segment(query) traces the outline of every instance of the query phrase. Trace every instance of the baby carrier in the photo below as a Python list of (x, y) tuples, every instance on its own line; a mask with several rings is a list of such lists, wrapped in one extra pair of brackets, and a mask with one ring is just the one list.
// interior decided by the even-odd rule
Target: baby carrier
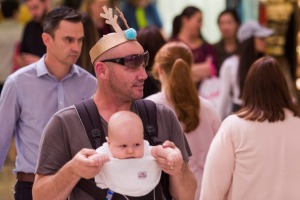
[[(163, 199), (171, 200), (172, 198), (169, 192), (169, 175), (163, 172), (162, 173), (160, 182), (153, 191), (144, 196), (140, 197), (134, 197), (126, 196), (117, 193), (113, 193), (107, 189), (102, 189), (96, 186), (94, 179), (89, 179), (89, 180), (81, 178), (81, 179), (76, 186), (77, 187), (94, 197), (97, 200), (107, 199), (116, 200), (122, 200), (126, 199), (133, 200), (165, 200)], [(102, 126), (100, 120), (100, 116), (97, 108), (92, 98), (81, 102), (75, 105), (75, 106), (82, 121), (89, 139), (94, 149), (98, 148), (100, 146), (105, 142), (105, 134)], [(144, 126), (144, 139), (148, 141), (152, 147), (162, 143), (158, 141), (158, 133), (156, 104), (149, 100), (144, 100), (142, 99), (134, 101)]]

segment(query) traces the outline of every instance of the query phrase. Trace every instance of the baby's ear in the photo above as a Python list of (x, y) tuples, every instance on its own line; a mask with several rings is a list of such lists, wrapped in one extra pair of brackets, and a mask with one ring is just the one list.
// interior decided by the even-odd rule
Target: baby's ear
[(110, 144), (108, 136), (105, 137), (105, 138), (108, 144)]

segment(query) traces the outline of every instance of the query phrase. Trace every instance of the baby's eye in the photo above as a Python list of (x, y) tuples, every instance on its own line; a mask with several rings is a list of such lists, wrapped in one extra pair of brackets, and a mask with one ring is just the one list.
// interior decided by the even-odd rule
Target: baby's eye
[(136, 147), (140, 146), (140, 143), (136, 143), (135, 145)]
[(128, 146), (124, 144), (124, 145), (119, 146), (122, 148), (126, 148)]

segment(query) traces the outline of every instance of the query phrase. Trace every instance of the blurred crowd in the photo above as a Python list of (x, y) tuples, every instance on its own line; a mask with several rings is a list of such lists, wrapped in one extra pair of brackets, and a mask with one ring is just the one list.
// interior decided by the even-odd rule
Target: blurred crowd
[[(238, 188), (228, 186), (236, 160), (240, 158), (240, 152), (247, 149), (240, 137), (248, 138), (247, 127), (253, 132), (257, 131), (266, 132), (266, 142), (274, 127), (263, 124), (257, 130), (253, 124), (241, 120), (277, 122), (285, 118), (279, 117), (288, 110), (292, 110), (292, 114), (288, 112), (289, 120), (293, 115), (299, 117), (299, 113), (292, 105), (298, 102), (293, 94), (287, 93), (282, 94), (283, 101), (273, 101), (277, 86), (279, 91), (289, 90), (279, 71), (274, 70), (280, 67), (276, 60), (266, 54), (267, 39), (276, 34), (276, 30), (267, 27), (254, 20), (242, 23), (238, 13), (234, 8), (227, 8), (219, 14), (217, 21), (222, 38), (214, 44), (210, 44), (201, 33), (203, 16), (202, 9), (195, 6), (187, 6), (173, 19), (172, 33), (167, 36), (155, 1), (151, 0), (28, 0), (21, 1), (13, 0), (2, 0), (1, 5), (0, 38), (0, 95), (3, 86), (8, 76), (18, 70), (33, 63), (38, 62), (47, 52), (42, 36), (45, 17), (53, 8), (60, 6), (68, 6), (80, 11), (84, 19), (83, 27), (84, 35), (80, 56), (75, 63), (92, 75), (96, 76), (89, 52), (96, 42), (105, 35), (115, 31), (99, 15), (103, 10), (103, 6), (113, 7), (117, 6), (123, 14), (129, 26), (137, 30), (137, 40), (150, 56), (146, 70), (148, 77), (144, 82), (144, 98), (166, 105), (174, 110), (184, 130), (193, 155), (190, 161), (191, 170), (196, 177), (198, 187), (196, 191), (195, 199), (224, 199), (219, 195), (223, 192), (227, 195), (228, 187), (232, 187), (229, 195), (244, 196), (238, 193), (243, 192), (242, 187)], [(264, 82), (263, 79), (268, 79), (268, 73), (278, 78), (283, 86)], [(213, 181), (219, 179), (212, 174), (220, 176), (220, 184), (224, 183), (224, 188), (214, 187)], [(217, 166), (223, 165), (227, 175), (223, 177)], [(268, 107), (273, 111), (277, 109), (284, 109), (278, 113), (268, 115)], [(218, 131), (218, 135), (212, 146), (215, 151), (209, 152), (210, 145)], [(259, 96), (252, 101), (250, 94), (256, 94), (252, 91), (257, 91)], [(242, 156), (241, 160), (247, 160), (255, 172), (254, 163)], [(259, 90), (253, 77), (257, 77), (258, 82), (264, 90)], [(209, 154), (207, 166), (210, 170), (204, 171), (207, 153)], [(120, 26), (126, 30), (126, 24), (119, 20)], [(244, 172), (248, 170), (243, 164), (238, 163)], [(263, 181), (267, 182), (269, 177), (256, 173), (263, 177)], [(228, 159), (229, 164), (222, 160), (221, 155)], [(271, 67), (265, 71), (260, 71), (264, 66)], [(243, 129), (242, 136), (238, 135), (238, 129)], [(255, 184), (254, 177), (247, 185)], [(269, 157), (265, 150), (262, 156)], [(241, 150), (233, 144), (241, 145)], [(257, 199), (254, 194), (250, 199)], [(274, 169), (274, 176), (278, 175)], [(264, 100), (269, 102), (265, 105)], [(291, 123), (291, 127), (296, 125)]]
[[(234, 63), (237, 65), (245, 67), (253, 62), (257, 58), (263, 55), (266, 50), (266, 39), (276, 33), (260, 36), (262, 45), (256, 49), (254, 41), (246, 42), (246, 39), (239, 39), (237, 36), (241, 22), (237, 8), (226, 9), (220, 13), (217, 22), (221, 35), (221, 39), (214, 44), (208, 43), (201, 32), (203, 17), (203, 13), (200, 8), (193, 6), (188, 6), (182, 10), (180, 14), (174, 17), (171, 34), (167, 35), (163, 28), (163, 24), (155, 1), (151, 0), (63, 0), (30, 0), (26, 1), (10, 0), (5, 0), (1, 2), (1, 13), (0, 34), (6, 37), (1, 37), (1, 45), (6, 48), (1, 48), (0, 83), (0, 92), (5, 80), (9, 74), (24, 66), (32, 63), (38, 60), (45, 54), (46, 50), (41, 37), (43, 30), (42, 26), (45, 15), (53, 8), (62, 5), (71, 7), (81, 11), (85, 19), (84, 28), (85, 34), (81, 54), (77, 62), (78, 65), (95, 75), (93, 67), (90, 61), (88, 53), (93, 44), (105, 34), (112, 32), (111, 28), (99, 15), (104, 5), (120, 8), (128, 22), (128, 25), (138, 31), (138, 40), (150, 54), (150, 63), (147, 67), (148, 79), (145, 81), (144, 98), (159, 91), (160, 87), (159, 81), (154, 79), (150, 72), (152, 68), (154, 58), (156, 53), (163, 44), (170, 41), (180, 41), (189, 46), (193, 53), (194, 57), (194, 61), (192, 69), (192, 75), (199, 94), (213, 103), (216, 107), (219, 116), (223, 119), (233, 111), (236, 111), (240, 102), (239, 95), (243, 80), (236, 81), (240, 75), (235, 72), (230, 73), (223, 61), (232, 56), (241, 57), (245, 56), (246, 59), (241, 59), (243, 63)], [(257, 37), (254, 29), (261, 28), (257, 25), (258, 27), (246, 28), (249, 35), (248, 39)], [(288, 77), (294, 77), (296, 74), (289, 74)], [(122, 28), (126, 28), (124, 24), (120, 22)], [(246, 75), (247, 69), (243, 74), (242, 77)], [(221, 71), (222, 64), (225, 65)], [(245, 55), (242, 53), (245, 48)], [(293, 99), (296, 101), (295, 94)], [(239, 67), (240, 70), (244, 67)]]

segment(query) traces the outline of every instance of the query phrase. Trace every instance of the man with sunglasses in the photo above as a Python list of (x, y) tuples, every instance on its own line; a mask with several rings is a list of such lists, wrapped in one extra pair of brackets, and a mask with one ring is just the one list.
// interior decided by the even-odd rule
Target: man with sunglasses
[[(88, 138), (81, 119), (78, 114), (76, 107), (73, 106), (55, 114), (49, 122), (43, 133), (43, 140), (40, 147), (39, 159), (33, 193), (35, 199), (95, 199), (81, 189), (75, 186), (81, 178), (90, 179), (94, 177), (101, 169), (103, 162), (95, 156), (96, 152), (92, 147), (91, 143)], [(100, 14), (106, 18), (116, 31), (101, 38), (90, 51), (91, 60), (94, 66), (95, 72), (98, 82), (98, 88), (93, 98), (93, 102), (100, 116), (99, 119), (106, 136), (107, 134), (107, 123), (112, 115), (118, 111), (125, 110), (129, 110), (139, 114), (136, 104), (136, 100), (143, 98), (143, 85), (147, 75), (145, 69), (149, 58), (148, 54), (130, 33), (131, 29), (122, 31), (116, 23), (116, 16), (107, 16), (113, 12), (104, 8), (105, 14)], [(164, 141), (163, 146), (173, 148), (177, 151), (180, 151), (182, 156), (177, 159), (173, 165), (167, 162), (163, 154), (155, 157), (162, 170), (169, 175), (169, 191), (173, 199), (194, 199), (196, 184), (195, 178), (189, 168), (188, 163), (188, 158), (191, 154), (183, 132), (175, 114), (169, 109), (163, 105), (157, 104), (158, 140)], [(123, 195), (122, 198), (112, 198), (115, 199), (132, 199)], [(107, 193), (107, 199), (110, 199), (113, 193)], [(161, 193), (157, 199), (165, 199)], [(93, 159), (89, 159), (92, 155)]]

